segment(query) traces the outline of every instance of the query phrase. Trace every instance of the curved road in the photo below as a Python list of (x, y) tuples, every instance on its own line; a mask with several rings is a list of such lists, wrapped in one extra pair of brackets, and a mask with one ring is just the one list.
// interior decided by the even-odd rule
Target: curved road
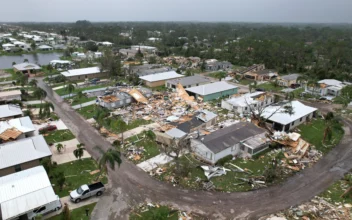
[[(235, 193), (210, 192), (186, 190), (156, 180), (125, 159), (120, 168), (114, 171), (110, 169), (109, 176), (111, 186), (98, 203), (92, 214), (92, 219), (110, 220), (119, 219), (128, 219), (128, 214), (133, 206), (143, 202), (148, 201), (171, 205), (180, 210), (191, 211), (206, 215), (211, 219), (257, 219), (264, 215), (276, 212), (291, 206), (297, 205), (309, 200), (316, 195), (322, 192), (330, 185), (341, 177), (352, 168), (352, 139), (351, 135), (352, 125), (351, 121), (345, 121), (345, 135), (342, 141), (329, 153), (312, 167), (300, 172), (294, 176), (290, 178), (283, 184), (255, 191)], [(99, 158), (99, 152), (93, 149), (97, 144), (106, 150), (112, 146), (91, 126), (77, 113), (54, 92), (39, 79), (39, 86), (47, 91), (47, 98), (55, 105), (55, 111), (75, 135), (79, 141), (85, 143), (86, 147), (89, 152), (95, 159)], [(330, 107), (329, 106), (318, 106), (323, 110)]]

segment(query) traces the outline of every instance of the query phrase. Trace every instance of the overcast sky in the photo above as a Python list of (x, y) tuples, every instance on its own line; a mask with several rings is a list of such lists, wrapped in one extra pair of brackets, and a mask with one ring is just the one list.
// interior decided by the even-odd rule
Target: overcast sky
[(71, 22), (84, 19), (92, 21), (214, 21), (257, 22), (285, 22), (344, 23), (352, 23), (352, 0), (2, 0), (1, 4), (0, 21), (40, 21), (45, 22), (54, 21)]

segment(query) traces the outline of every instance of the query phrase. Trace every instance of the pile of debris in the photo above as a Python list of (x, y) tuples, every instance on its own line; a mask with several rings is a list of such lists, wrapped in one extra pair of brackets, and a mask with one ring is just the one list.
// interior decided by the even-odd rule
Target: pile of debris
[(145, 153), (145, 150), (143, 146), (142, 147), (130, 146), (132, 147), (128, 147), (127, 152), (127, 158), (134, 161), (138, 161), (142, 158), (144, 153)]
[(337, 203), (334, 205), (328, 202), (320, 197), (316, 197), (309, 202), (308, 202), (281, 212), (260, 218), (260, 220), (272, 220), (301, 219), (307, 220), (312, 219), (324, 219), (328, 220), (333, 219), (352, 219), (351, 211), (352, 205), (350, 204), (345, 204)]

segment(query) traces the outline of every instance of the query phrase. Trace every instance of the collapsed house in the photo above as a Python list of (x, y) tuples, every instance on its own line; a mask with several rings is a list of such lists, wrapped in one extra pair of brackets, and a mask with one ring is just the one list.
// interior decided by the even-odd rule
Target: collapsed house
[(234, 97), (224, 100), (222, 100), (221, 105), (222, 108), (235, 112), (239, 114), (245, 114), (258, 109), (258, 108), (262, 108), (271, 104), (274, 102), (274, 96), (269, 94), (265, 92), (255, 92), (253, 93), (248, 93), (241, 96)]
[(0, 121), (0, 143), (21, 139), (28, 137), (34, 136), (34, 131), (36, 130), (30, 118), (28, 116), (26, 117), (17, 118), (6, 121)]
[[(288, 101), (285, 101), (269, 106), (263, 111), (261, 116), (267, 119), (268, 123), (272, 123), (272, 128), (277, 131), (289, 131), (303, 123), (310, 120), (315, 116), (317, 109), (309, 106), (307, 106), (298, 101), (294, 101), (290, 102)], [(289, 111), (286, 109), (288, 108), (292, 109)]]
[(119, 108), (126, 106), (130, 104), (132, 100), (132, 98), (129, 94), (122, 92), (114, 92), (113, 94), (104, 96), (98, 96), (98, 104), (101, 106), (106, 108), (110, 110), (112, 109)]
[(220, 129), (205, 136), (199, 136), (195, 139), (191, 139), (191, 147), (196, 156), (206, 162), (211, 164), (215, 164), (219, 160), (229, 155), (236, 156), (246, 156), (250, 157), (258, 153), (263, 151), (268, 148), (269, 144), (269, 140), (266, 136), (266, 131), (263, 129), (258, 127), (253, 124), (244, 122), (240, 122), (231, 126), (221, 129)]

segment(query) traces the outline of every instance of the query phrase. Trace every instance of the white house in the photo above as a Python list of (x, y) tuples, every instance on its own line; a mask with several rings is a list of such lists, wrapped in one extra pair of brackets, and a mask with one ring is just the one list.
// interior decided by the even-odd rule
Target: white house
[(49, 51), (53, 50), (53, 47), (46, 45), (41, 45), (37, 47), (38, 50), (45, 51)]
[(180, 78), (185, 76), (180, 74), (179, 74), (174, 71), (166, 71), (168, 72), (157, 73), (139, 77), (143, 82), (146, 85), (150, 87), (152, 87), (163, 86), (167, 80), (175, 79)]
[(131, 50), (138, 50), (136, 51), (140, 50), (141, 52), (154, 53), (157, 51), (157, 48), (152, 46), (136, 45), (132, 46), (131, 45)]
[(352, 84), (347, 82), (343, 82), (333, 79), (323, 79), (325, 80), (318, 81), (318, 85), (306, 85), (305, 88), (305, 92), (316, 95), (329, 98), (331, 97), (332, 98), (340, 95), (340, 91), (343, 90), (341, 89), (348, 85), (352, 85)]
[(215, 131), (210, 134), (205, 136), (201, 136), (196, 139), (191, 139), (191, 148), (196, 156), (209, 163), (214, 164), (219, 160), (229, 155), (236, 156), (251, 156), (256, 154), (268, 148), (269, 141), (265, 136), (267, 132), (263, 129), (258, 127), (251, 123), (240, 122), (231, 126)]
[(87, 56), (83, 53), (79, 52), (74, 52), (73, 51), (72, 56), (75, 57), (82, 59), (85, 59), (86, 57)]
[(16, 140), (34, 136), (35, 128), (30, 118), (27, 116), (28, 117), (23, 117), (19, 118), (11, 119), (7, 121), (0, 121), (0, 142), (3, 141), (5, 142), (11, 140)]
[(55, 68), (66, 68), (72, 65), (73, 63), (71, 61), (67, 60), (52, 60), (51, 62), (50, 60), (50, 65), (51, 65)]
[(162, 38), (158, 38), (150, 37), (152, 38), (148, 38), (148, 41), (154, 42), (162, 40), (160, 39)]
[(2, 46), (3, 50), (8, 51), (15, 47), (15, 45), (10, 43), (5, 43), (7, 44), (2, 44)]
[(0, 219), (19, 219), (19, 217), (27, 217), (24, 219), (28, 219), (26, 214), (36, 209), (56, 201), (60, 198), (55, 194), (48, 176), (43, 166), (38, 166), (33, 168), (11, 174), (0, 178), (0, 212), (1, 214)]
[[(303, 123), (313, 118), (317, 109), (309, 106), (307, 106), (298, 101), (291, 101), (293, 102), (284, 101), (267, 107), (262, 113), (262, 117), (267, 118), (267, 121), (272, 123), (272, 129), (279, 131), (289, 131)], [(288, 112), (286, 107), (292, 107), (292, 112)]]
[(105, 41), (106, 42), (100, 42), (99, 45), (105, 46), (109, 46), (109, 47), (113, 45), (113, 43)]
[(69, 70), (64, 72), (61, 72), (61, 74), (68, 78), (70, 80), (83, 80), (87, 79), (98, 78), (103, 77), (107, 75), (107, 72), (105, 71), (101, 71), (99, 67), (88, 67), (90, 68), (85, 68)]
[(22, 110), (21, 110), (20, 106), (16, 105), (8, 104), (6, 105), (0, 105), (0, 120), (5, 120), (9, 118), (13, 118), (15, 117), (22, 116), (23, 114)]
[(230, 111), (233, 111), (239, 114), (241, 114), (250, 113), (252, 108), (252, 110), (256, 110), (260, 108), (262, 108), (271, 104), (275, 101), (273, 95), (270, 95), (265, 92), (261, 92), (257, 91), (259, 92), (248, 93), (238, 97), (234, 97), (224, 100), (222, 100), (221, 107)]
[(15, 100), (21, 100), (21, 94), (22, 94), (20, 90), (8, 90), (10, 91), (6, 91), (0, 92), (0, 102), (5, 102)]
[(93, 56), (95, 57), (93, 58), (100, 58), (104, 55), (103, 54), (102, 52), (94, 52)]

